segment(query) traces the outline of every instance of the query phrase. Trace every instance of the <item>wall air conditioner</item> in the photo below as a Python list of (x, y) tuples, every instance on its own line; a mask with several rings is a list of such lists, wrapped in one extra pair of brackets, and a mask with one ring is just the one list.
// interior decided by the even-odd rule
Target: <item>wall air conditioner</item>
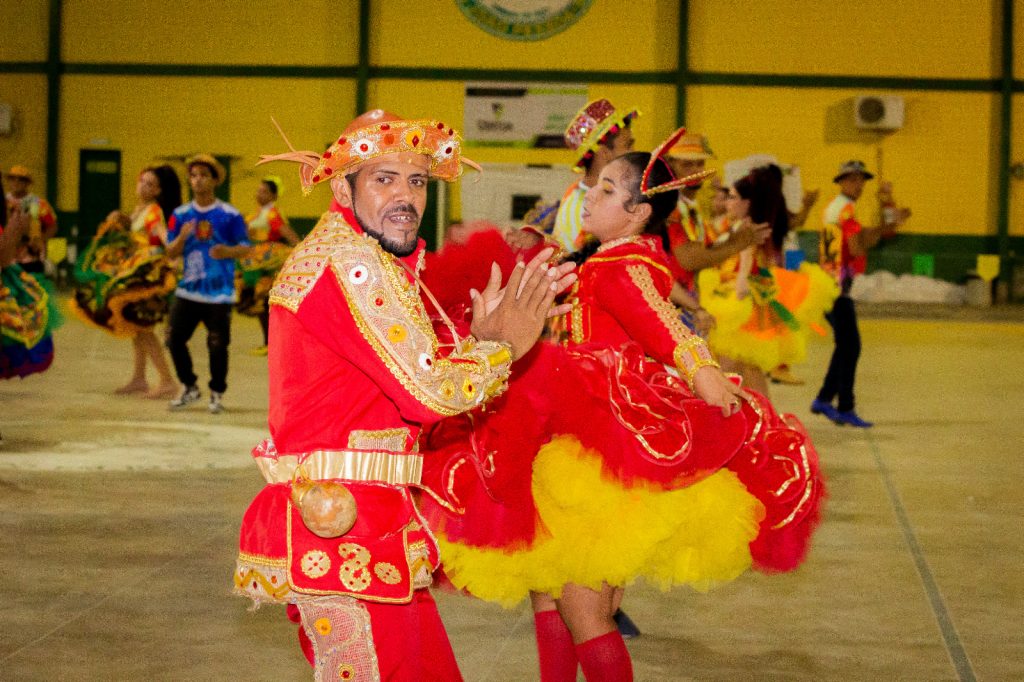
[(904, 99), (899, 96), (860, 96), (855, 98), (854, 105), (854, 124), (857, 129), (866, 130), (891, 131), (901, 129), (904, 124)]

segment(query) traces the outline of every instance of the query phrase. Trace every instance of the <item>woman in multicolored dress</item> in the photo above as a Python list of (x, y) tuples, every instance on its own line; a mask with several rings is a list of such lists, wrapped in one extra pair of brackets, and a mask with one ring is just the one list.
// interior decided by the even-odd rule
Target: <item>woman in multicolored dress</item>
[(5, 202), (0, 202), (0, 378), (24, 377), (47, 370), (52, 362), (54, 353), (51, 332), (58, 322), (54, 299), (43, 283), (49, 280), (35, 277), (15, 263), (16, 253), (23, 237), (29, 230), (29, 216), (16, 207), (9, 209)]
[(686, 329), (668, 298), (674, 281), (663, 242), (665, 220), (676, 204), (676, 188), (695, 178), (676, 179), (660, 154), (674, 142), (672, 137), (653, 154), (629, 153), (610, 163), (586, 195), (583, 228), (598, 239), (580, 254), (579, 279), (570, 292), (566, 347), (544, 343), (514, 365), (510, 390), (484, 412), (446, 419), (424, 440), (424, 507), (439, 542), (445, 571), (453, 585), (481, 598), (509, 606), (531, 598), (542, 682), (574, 682), (578, 665), (589, 682), (632, 680), (631, 659), (613, 620), (625, 586), (642, 577), (662, 587), (689, 585), (700, 590), (735, 579), (753, 565), (767, 572), (792, 570), (802, 562), (817, 520), (823, 488), (813, 447), (796, 418), (776, 414), (765, 397), (743, 390), (722, 373), (703, 340)]
[(254, 355), (267, 355), (269, 323), (269, 292), (274, 279), (293, 247), (299, 242), (299, 238), (275, 205), (281, 191), (281, 180), (274, 175), (263, 178), (256, 192), (256, 200), (259, 205), (259, 210), (246, 218), (249, 239), (253, 247), (247, 257), (238, 261), (237, 280), (239, 298), (236, 308), (240, 314), (258, 317), (263, 333), (263, 345), (252, 351)]
[[(834, 282), (817, 265), (802, 263), (798, 272), (781, 268), (783, 243), (790, 230), (790, 217), (782, 191), (782, 172), (776, 165), (757, 167), (733, 184), (728, 193), (728, 215), (734, 231), (745, 222), (771, 225), (771, 238), (761, 245), (749, 248), (725, 261), (719, 267), (702, 270), (698, 278), (701, 303), (715, 318), (716, 326), (708, 336), (709, 345), (722, 362), (723, 368), (740, 374), (749, 388), (768, 395), (767, 373), (781, 365), (794, 365), (805, 359), (807, 342), (812, 332), (823, 334), (826, 328), (824, 315), (831, 307), (839, 292)], [(729, 238), (727, 231), (720, 239)]]
[[(166, 244), (166, 218), (181, 202), (181, 184), (176, 172), (168, 165), (146, 167), (140, 174), (136, 189), (138, 202), (130, 216), (115, 210), (106, 219), (76, 265), (75, 275), (78, 284), (70, 305), (81, 319), (117, 337), (131, 337), (133, 342), (133, 373), (128, 382), (115, 390), (116, 394), (144, 394), (147, 398), (159, 399), (177, 395), (178, 387), (154, 329), (167, 315), (169, 296), (176, 286), (177, 278), (173, 263), (163, 255)], [(147, 363), (153, 364), (159, 378), (158, 385), (150, 390), (146, 377)]]

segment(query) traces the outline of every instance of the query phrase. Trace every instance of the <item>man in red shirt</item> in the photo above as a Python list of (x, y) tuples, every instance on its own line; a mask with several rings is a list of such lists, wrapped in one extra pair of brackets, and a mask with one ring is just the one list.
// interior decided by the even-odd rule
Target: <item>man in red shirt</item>
[[(495, 267), (486, 290), (472, 293), (473, 319), (469, 332), (450, 328), (442, 341), (434, 331), (416, 275), (423, 262), (424, 243), (417, 235), (430, 177), (451, 181), (461, 175), (460, 137), (439, 121), (407, 121), (379, 111), (359, 117), (325, 153), (293, 152), (262, 159), (299, 161), (304, 192), (329, 183), (335, 203), (282, 267), (270, 295), (269, 383), (271, 437), (252, 453), (268, 484), (249, 507), (242, 524), (235, 590), (257, 602), (287, 603), (290, 618), (301, 623), (299, 640), (319, 679), (457, 680), (462, 679), (428, 587), (438, 561), (436, 544), (414, 502), (411, 489), (419, 487), (422, 461), (417, 442), (423, 425), (475, 408), (503, 391), (512, 365), (538, 339), (546, 316), (563, 312), (553, 305), (554, 296), (575, 281), (570, 266), (547, 268), (548, 248), (528, 265), (517, 264), (504, 291)], [(355, 506), (354, 524), (348, 531), (324, 533), (307, 501), (332, 497)]]

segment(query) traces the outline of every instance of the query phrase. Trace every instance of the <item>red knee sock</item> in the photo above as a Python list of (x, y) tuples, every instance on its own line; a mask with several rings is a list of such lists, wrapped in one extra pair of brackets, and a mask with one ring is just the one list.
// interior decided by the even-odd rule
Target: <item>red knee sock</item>
[(535, 632), (540, 669), (540, 682), (575, 682), (576, 678), (577, 662), (576, 653), (570, 633), (559, 613), (555, 610), (537, 612), (534, 614)]
[(286, 614), (291, 622), (298, 624), (298, 636), (300, 647), (305, 657), (311, 666), (315, 668), (315, 656), (313, 646), (301, 623), (301, 617), (298, 608), (293, 604), (290, 603), (286, 605)]
[(613, 631), (578, 644), (575, 648), (576, 654), (587, 682), (633, 682), (633, 675), (631, 660), (621, 635), (617, 631)]

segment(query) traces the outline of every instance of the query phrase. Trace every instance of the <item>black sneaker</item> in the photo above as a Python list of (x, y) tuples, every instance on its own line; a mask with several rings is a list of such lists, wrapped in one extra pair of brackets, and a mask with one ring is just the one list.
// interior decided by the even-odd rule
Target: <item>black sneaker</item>
[(180, 396), (169, 403), (169, 407), (173, 410), (182, 408), (198, 400), (201, 395), (197, 386), (193, 385), (184, 388)]
[(621, 636), (625, 639), (631, 639), (640, 636), (640, 632), (638, 628), (624, 611), (618, 609), (613, 616), (613, 619)]

